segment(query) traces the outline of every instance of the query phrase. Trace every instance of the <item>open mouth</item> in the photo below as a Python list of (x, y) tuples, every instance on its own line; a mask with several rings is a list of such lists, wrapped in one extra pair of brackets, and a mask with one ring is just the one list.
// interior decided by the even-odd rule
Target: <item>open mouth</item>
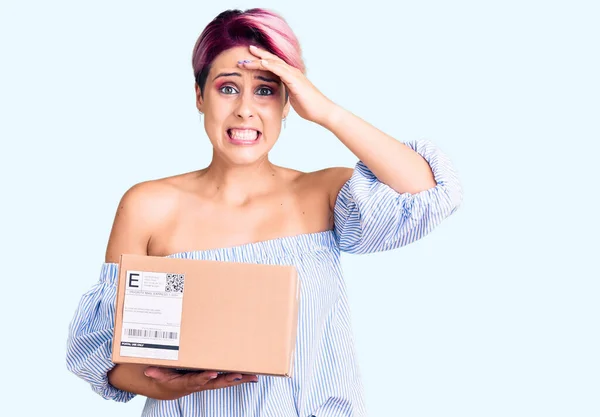
[(252, 129), (228, 129), (227, 133), (231, 142), (238, 144), (252, 144), (258, 142), (262, 135), (260, 131)]

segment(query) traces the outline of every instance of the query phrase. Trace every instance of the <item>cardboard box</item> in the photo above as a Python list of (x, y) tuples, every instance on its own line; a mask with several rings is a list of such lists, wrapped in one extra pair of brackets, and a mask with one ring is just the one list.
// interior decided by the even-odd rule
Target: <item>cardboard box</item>
[(269, 375), (291, 377), (293, 369), (293, 359), (297, 333), (300, 284), (295, 267), (184, 259), (124, 254), (120, 258), (112, 358), (113, 363), (133, 363), (184, 369)]

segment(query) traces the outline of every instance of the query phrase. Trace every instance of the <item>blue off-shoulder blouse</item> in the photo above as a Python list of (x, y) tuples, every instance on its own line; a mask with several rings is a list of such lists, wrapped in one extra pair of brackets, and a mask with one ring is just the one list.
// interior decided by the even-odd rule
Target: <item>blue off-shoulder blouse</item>
[[(259, 416), (300, 417), (366, 416), (362, 382), (356, 359), (345, 283), (340, 263), (340, 251), (361, 254), (395, 249), (420, 239), (456, 210), (462, 202), (462, 189), (449, 158), (427, 139), (404, 143), (423, 156), (432, 169), (437, 185), (418, 194), (398, 193), (378, 180), (363, 162), (358, 161), (351, 177), (340, 190), (334, 209), (334, 229), (328, 231), (285, 237), (226, 248), (176, 253), (168, 257), (269, 264), (296, 265), (301, 283), (301, 291), (294, 374), (292, 378), (260, 376), (257, 383), (195, 393), (176, 400), (146, 400), (142, 416), (229, 417), (254, 417)], [(93, 390), (106, 399), (127, 402), (136, 395), (115, 388), (108, 383), (107, 372), (115, 366), (111, 361), (111, 344), (113, 333), (118, 263), (103, 263), (99, 281), (82, 297), (69, 328), (67, 348), (67, 366), (69, 370), (90, 384)]]

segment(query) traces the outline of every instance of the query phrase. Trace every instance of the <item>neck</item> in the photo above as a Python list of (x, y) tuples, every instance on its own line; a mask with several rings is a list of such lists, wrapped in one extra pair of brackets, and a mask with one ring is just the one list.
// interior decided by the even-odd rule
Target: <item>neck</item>
[(213, 159), (210, 164), (203, 172), (203, 176), (208, 186), (211, 197), (221, 199), (231, 204), (240, 205), (257, 196), (265, 193), (272, 188), (277, 177), (277, 171), (276, 166), (269, 161), (267, 156), (252, 164), (244, 165), (235, 165), (218, 157), (217, 155), (213, 155)]

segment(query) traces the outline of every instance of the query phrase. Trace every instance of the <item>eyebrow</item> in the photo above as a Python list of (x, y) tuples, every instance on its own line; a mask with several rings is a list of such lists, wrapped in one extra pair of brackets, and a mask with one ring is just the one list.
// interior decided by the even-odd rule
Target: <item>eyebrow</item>
[[(277, 80), (272, 78), (265, 77), (260, 75), (257, 75), (253, 78), (263, 81), (278, 84), (281, 82)], [(225, 72), (217, 75), (213, 80), (214, 82), (217, 78), (222, 77), (234, 76), (241, 77), (241, 74), (237, 72), (225, 73)]]

